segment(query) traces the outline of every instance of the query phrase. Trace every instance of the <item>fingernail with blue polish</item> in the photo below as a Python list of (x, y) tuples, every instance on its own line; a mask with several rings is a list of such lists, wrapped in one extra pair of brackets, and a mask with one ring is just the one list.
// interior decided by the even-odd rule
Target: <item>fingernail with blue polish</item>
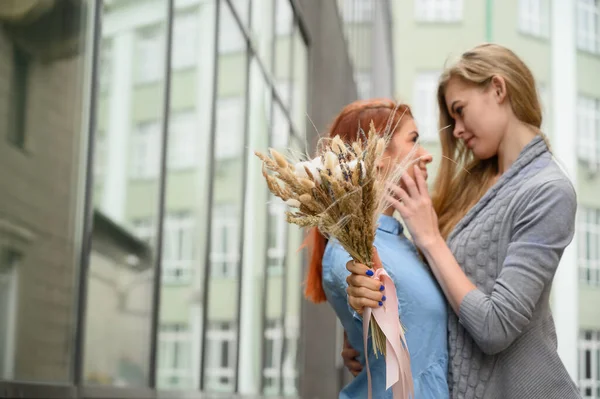
[(386, 301), (386, 296), (383, 296), (382, 299), (382, 301)]
[(383, 306), (383, 302), (381, 301), (379, 301), (379, 306)]
[(369, 276), (373, 276), (374, 274), (375, 273), (371, 270), (367, 270), (366, 275)]
[(384, 285), (381, 285), (379, 290), (382, 291), (385, 289)]

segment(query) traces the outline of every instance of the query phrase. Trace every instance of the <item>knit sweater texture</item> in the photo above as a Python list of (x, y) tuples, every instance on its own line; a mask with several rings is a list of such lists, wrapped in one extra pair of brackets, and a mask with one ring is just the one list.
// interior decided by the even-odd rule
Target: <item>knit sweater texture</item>
[(572, 241), (575, 227), (576, 195), (571, 183), (553, 158), (541, 137), (536, 137), (523, 150), (518, 158), (496, 183), (456, 226), (448, 238), (448, 243), (460, 266), (477, 288), (466, 295), (461, 304), (458, 315), (452, 312), (449, 317), (449, 378), (452, 398), (551, 399), (568, 399), (580, 397), (578, 389), (569, 376), (557, 353), (557, 339), (549, 302), (552, 282), (564, 249)]

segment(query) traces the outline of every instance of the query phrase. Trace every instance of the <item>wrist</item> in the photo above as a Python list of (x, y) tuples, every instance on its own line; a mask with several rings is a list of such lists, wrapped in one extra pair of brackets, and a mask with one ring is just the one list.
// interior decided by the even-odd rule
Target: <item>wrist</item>
[(426, 256), (430, 256), (435, 249), (445, 244), (445, 242), (443, 238), (440, 234), (436, 234), (436, 235), (430, 237), (423, 241), (419, 246), (421, 250)]

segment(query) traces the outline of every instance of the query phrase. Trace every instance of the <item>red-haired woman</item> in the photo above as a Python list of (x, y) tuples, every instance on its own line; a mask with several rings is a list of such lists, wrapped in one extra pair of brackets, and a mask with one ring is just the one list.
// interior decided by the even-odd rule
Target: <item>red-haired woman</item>
[[(404, 236), (402, 225), (392, 216), (394, 208), (390, 207), (380, 215), (374, 244), (384, 267), (393, 280), (397, 290), (399, 315), (406, 330), (406, 339), (411, 358), (411, 367), (415, 390), (415, 399), (443, 399), (449, 396), (447, 380), (448, 364), (447, 341), (447, 304), (435, 279), (421, 260), (414, 245)], [(334, 240), (329, 241), (314, 229), (308, 239), (312, 249), (305, 293), (308, 298), (317, 303), (327, 300), (334, 309), (346, 332), (348, 343), (355, 348), (359, 348), (359, 360), (364, 363), (362, 339), (362, 318), (353, 310), (367, 306), (383, 306), (386, 299), (383, 287), (367, 273), (362, 276), (350, 274), (347, 268), (352, 268), (351, 256)], [(421, 147), (411, 153), (419, 136), (415, 122), (408, 106), (385, 100), (356, 101), (345, 107), (337, 117), (329, 130), (329, 137), (338, 135), (346, 142), (355, 141), (360, 127), (367, 132), (372, 120), (378, 132), (383, 131), (391, 117), (391, 126), (396, 127), (381, 162), (377, 166), (383, 178), (390, 168), (411, 156), (423, 174), (427, 175), (426, 168), (433, 158)], [(386, 371), (385, 359), (381, 356), (376, 357), (371, 349), (368, 354), (372, 377), (374, 398), (392, 398), (392, 392), (385, 389)], [(341, 392), (339, 398), (367, 398), (367, 370), (362, 370)], [(351, 292), (353, 286), (369, 287), (376, 290), (363, 289), (367, 296)], [(358, 300), (362, 302), (349, 304), (347, 299)], [(350, 282), (350, 292), (347, 279), (361, 280)], [(414, 173), (413, 168), (409, 168), (409, 173)]]

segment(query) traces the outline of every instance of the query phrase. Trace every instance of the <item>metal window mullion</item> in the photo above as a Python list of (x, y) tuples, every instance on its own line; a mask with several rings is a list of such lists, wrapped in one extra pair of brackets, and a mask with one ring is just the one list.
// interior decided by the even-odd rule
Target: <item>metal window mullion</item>
[(288, 144), (288, 146), (290, 142), (290, 138), (294, 136), (295, 129), (294, 112), (294, 101), (295, 97), (294, 94), (297, 90), (297, 83), (295, 80), (295, 41), (296, 28), (298, 28), (295, 13), (292, 17), (291, 25), (292, 24), (290, 31), (290, 41), (289, 68), (288, 72), (289, 76), (289, 82), (288, 105), (289, 109), (288, 110), (290, 115)]
[(253, 58), (253, 50), (251, 49), (250, 38), (246, 35), (246, 64), (245, 101), (243, 143), (242, 149), (243, 153), (242, 160), (242, 166), (246, 173), (242, 174), (243, 179), (242, 184), (242, 198), (239, 231), (239, 255), (237, 269), (238, 267), (237, 308), (236, 335), (236, 355), (235, 369), (234, 392), (238, 393), (239, 387), (239, 375), (238, 371), (240, 351), (241, 319), (242, 289), (242, 285), (244, 270), (244, 242), (245, 232), (246, 196), (251, 195), (248, 191), (248, 174), (250, 169), (246, 167), (249, 161), (247, 148), (249, 144), (249, 120), (250, 84), (250, 65)]
[[(283, 266), (282, 277), (282, 290), (281, 298), (282, 308), (281, 323), (282, 339), (280, 347), (281, 351), (279, 355), (279, 394), (284, 395), (284, 368), (285, 352), (287, 347), (286, 342), (286, 321), (287, 294), (287, 279), (288, 275), (287, 258), (287, 254), (289, 230), (289, 225), (286, 223), (283, 234), (284, 246), (285, 249), (282, 261)], [(296, 85), (294, 73), (294, 55), (296, 26), (297, 27), (295, 13), (291, 21), (290, 38), (289, 69), (290, 85), (290, 89), (288, 94), (289, 98), (288, 100), (290, 114), (293, 118), (294, 112), (293, 104), (294, 94), (296, 89)], [(288, 122), (287, 139), (288, 146), (291, 146), (291, 139), (294, 135), (294, 123), (293, 119)]]
[(168, 138), (170, 109), (171, 85), (171, 66), (174, 8), (174, 0), (167, 0), (166, 37), (165, 43), (166, 43), (164, 64), (163, 107), (161, 139), (160, 164), (160, 171), (158, 188), (159, 192), (158, 215), (158, 219), (156, 225), (156, 242), (153, 287), (151, 327), (149, 387), (156, 388), (157, 375), (158, 341), (158, 327), (160, 320), (161, 286), (162, 280), (162, 251), (164, 216), (165, 218), (167, 166)]
[(206, 228), (206, 246), (204, 264), (204, 277), (202, 287), (202, 314), (200, 356), (200, 368), (199, 389), (203, 390), (205, 386), (206, 355), (205, 351), (207, 336), (208, 309), (207, 304), (209, 296), (208, 292), (211, 275), (212, 266), (210, 261), (212, 238), (212, 213), (214, 186), (216, 131), (216, 104), (218, 91), (219, 65), (219, 37), (221, 4), (221, 0), (215, 0), (215, 21), (213, 63), (213, 77), (212, 108), (210, 126), (210, 140), (209, 145), (211, 150), (208, 155), (209, 159), (207, 171), (209, 178), (207, 190), (207, 206), (208, 212)]
[[(261, 300), (261, 321), (260, 332), (261, 346), (260, 375), (258, 389), (259, 394), (264, 393), (264, 373), (266, 362), (266, 347), (265, 342), (267, 307), (268, 286), (268, 270), (269, 258), (268, 254), (269, 244), (269, 239), (271, 231), (270, 220), (271, 216), (268, 207), (266, 203), (266, 238), (264, 248), (264, 277), (262, 280), (264, 285), (263, 294)], [(272, 0), (272, 16), (271, 20), (273, 36), (271, 46), (272, 50), (271, 65), (271, 71), (275, 71), (276, 59), (276, 38), (277, 40), (276, 27), (277, 0)], [(273, 143), (272, 136), (273, 138), (274, 102), (274, 97), (276, 90), (274, 85), (270, 85), (271, 99), (269, 106), (270, 126), (268, 138), (269, 148)], [(267, 188), (267, 198), (270, 198), (271, 193)]]
[(309, 31), (305, 20), (301, 17), (301, 13), (300, 11), (301, 7), (299, 5), (299, 0), (289, 0), (291, 4), (294, 16), (297, 16), (299, 29), (304, 42), (308, 45), (307, 46), (311, 44), (312, 40), (311, 36)]
[(83, 221), (81, 243), (81, 249), (79, 255), (79, 262), (80, 266), (78, 280), (78, 288), (76, 305), (76, 325), (73, 361), (71, 373), (75, 387), (83, 383), (86, 317), (87, 311), (88, 277), (92, 245), (94, 205), (93, 201), (94, 179), (93, 169), (94, 165), (94, 150), (95, 128), (97, 121), (97, 95), (99, 91), (97, 83), (99, 67), (99, 48), (101, 40), (103, 0), (94, 0), (93, 5), (94, 9), (91, 78), (91, 86), (88, 117), (88, 141), (86, 171), (86, 179), (84, 190)]
[[(286, 316), (287, 298), (286, 294), (287, 290), (287, 284), (288, 272), (287, 263), (288, 255), (287, 257), (287, 250), (283, 257), (282, 262), (283, 269), (282, 272), (282, 290), (281, 299), (282, 313), (280, 317), (281, 321), (281, 329), (282, 339), (280, 347), (279, 362), (279, 394), (283, 395), (284, 368), (283, 366), (285, 357), (286, 343)], [(288, 246), (289, 226), (286, 224), (283, 235), (284, 239), (285, 248), (289, 247)]]

